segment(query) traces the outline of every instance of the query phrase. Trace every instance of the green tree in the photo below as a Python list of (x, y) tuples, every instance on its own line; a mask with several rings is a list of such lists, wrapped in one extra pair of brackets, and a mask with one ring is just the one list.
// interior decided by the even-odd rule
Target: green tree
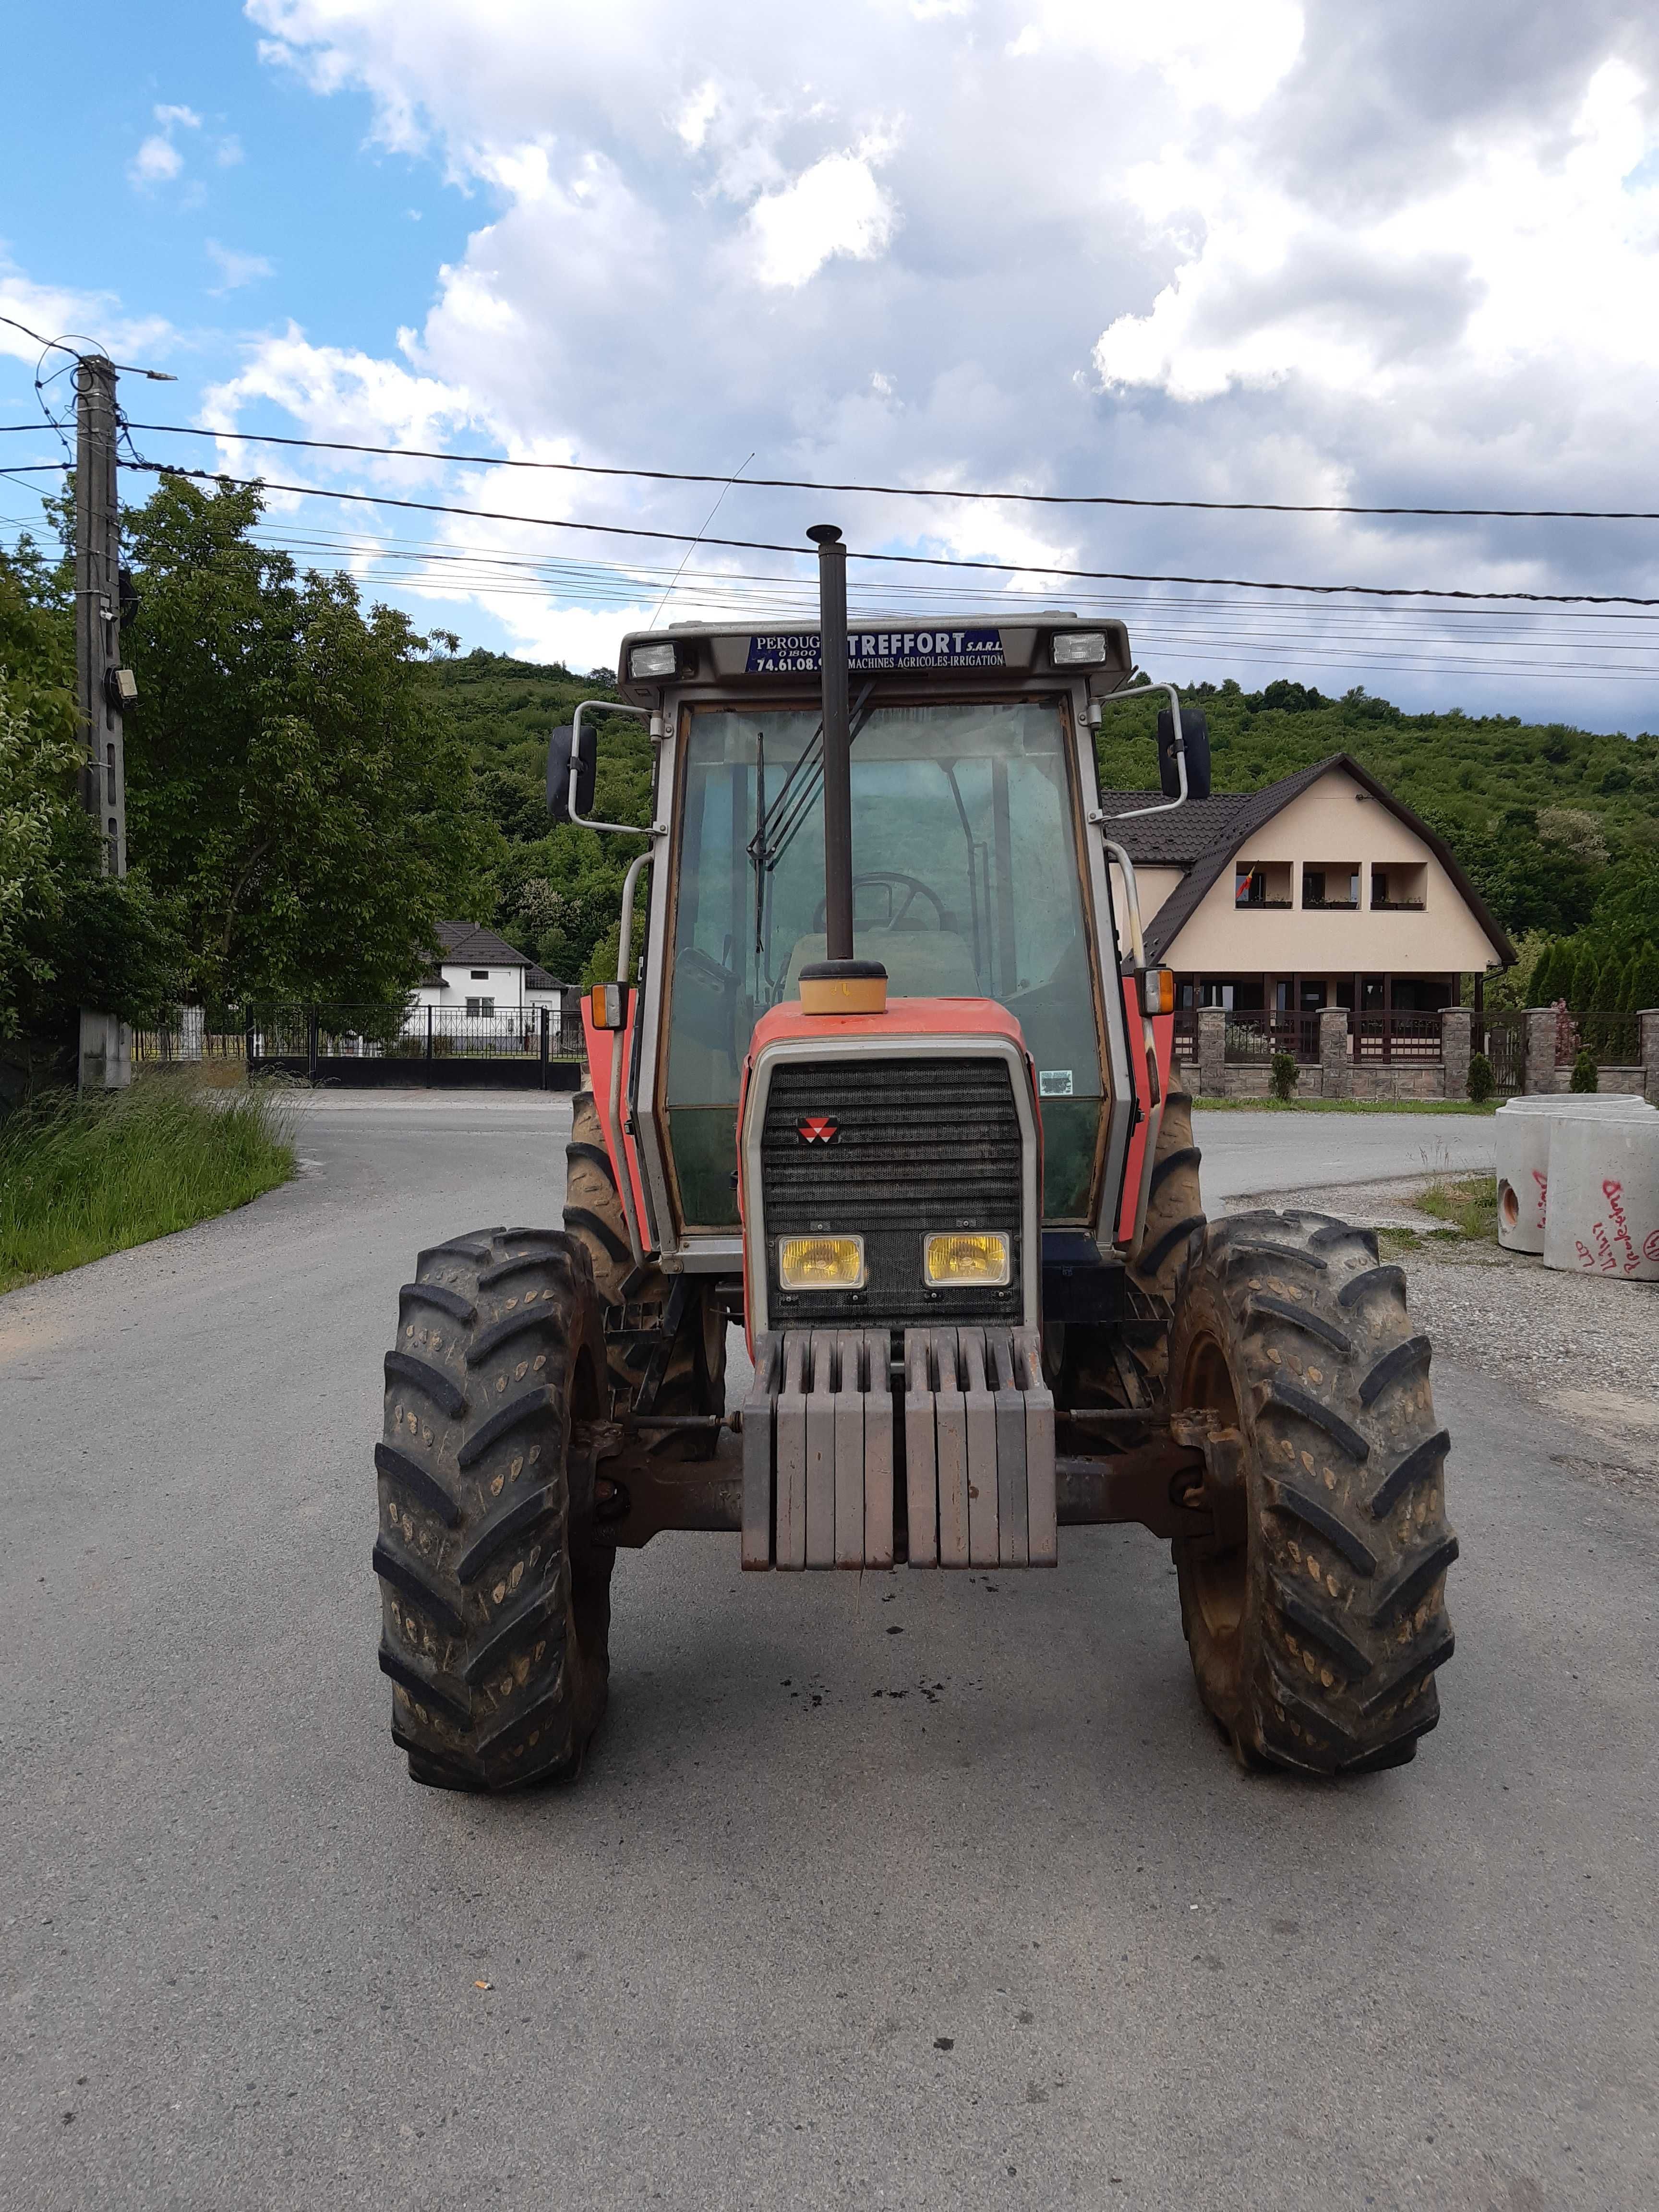
[(1659, 950), (1651, 940), (1644, 944), (1636, 959), (1634, 974), (1630, 993), (1631, 1010), (1639, 1012), (1659, 1009)]
[(1587, 938), (1579, 941), (1573, 963), (1570, 987), (1565, 994), (1570, 1009), (1576, 1013), (1591, 1010), (1599, 976), (1601, 956), (1594, 942)]
[(89, 1006), (138, 1024), (154, 1021), (177, 989), (177, 945), (141, 869), (120, 882), (105, 876), (99, 834), (80, 802), (78, 772), (82, 756), (73, 692), (73, 631), (67, 584), (26, 542), (15, 556), (0, 556), (0, 1096), (9, 1101), (41, 1076), (73, 1076), (80, 1006)]
[(1597, 965), (1594, 988), (1595, 995), (1586, 1011), (1616, 1011), (1619, 1005), (1625, 963), (1618, 949), (1614, 947), (1606, 950)]
[(261, 493), (167, 479), (127, 524), (140, 604), (125, 646), (139, 688), (128, 729), (129, 842), (179, 917), (191, 985), (216, 1006), (259, 999), (388, 1006), (400, 999), (429, 959), (438, 919), (488, 917), (495, 901), (484, 876), (492, 833), (473, 805), (469, 761), (421, 680), (426, 644), (402, 613), (376, 605), (365, 615), (349, 577), (306, 573), (255, 540)]
[(1552, 1004), (1560, 994), (1559, 979), (1562, 965), (1560, 939), (1551, 939), (1534, 967), (1526, 1000), (1527, 1004), (1541, 1006)]

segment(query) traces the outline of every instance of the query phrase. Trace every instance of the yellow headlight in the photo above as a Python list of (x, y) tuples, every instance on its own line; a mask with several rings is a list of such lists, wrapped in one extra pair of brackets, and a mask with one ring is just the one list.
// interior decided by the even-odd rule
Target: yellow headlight
[(924, 1273), (929, 1284), (942, 1286), (1002, 1286), (1010, 1281), (1009, 1240), (1004, 1235), (988, 1232), (954, 1232), (927, 1236), (924, 1246)]
[(866, 1278), (864, 1245), (861, 1237), (792, 1237), (780, 1240), (778, 1265), (781, 1283), (785, 1288), (800, 1290), (863, 1287)]

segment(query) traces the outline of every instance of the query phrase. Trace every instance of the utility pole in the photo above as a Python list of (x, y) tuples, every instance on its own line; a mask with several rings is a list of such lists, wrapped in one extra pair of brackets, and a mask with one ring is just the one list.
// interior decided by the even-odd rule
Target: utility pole
[[(127, 872), (123, 708), (136, 694), (131, 676), (119, 666), (120, 595), (116, 450), (116, 367), (101, 355), (82, 356), (76, 364), (76, 625), (78, 712), (85, 754), (80, 775), (82, 801), (99, 830), (105, 874), (123, 878)], [(131, 1030), (112, 1013), (82, 1007), (80, 1017), (79, 1079), (82, 1090), (125, 1087), (131, 1075)]]

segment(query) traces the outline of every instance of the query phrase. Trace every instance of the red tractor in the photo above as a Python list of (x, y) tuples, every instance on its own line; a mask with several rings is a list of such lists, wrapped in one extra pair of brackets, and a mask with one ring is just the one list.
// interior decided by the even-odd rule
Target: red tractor
[[(1188, 1097), (1170, 1091), (1174, 979), (1145, 963), (1134, 875), (1098, 786), (1093, 736), (1106, 708), (1166, 689), (1137, 680), (1123, 624), (1040, 611), (848, 629), (840, 532), (820, 527), (821, 622), (768, 633), (690, 626), (623, 640), (619, 688), (654, 743), (654, 823), (625, 884), (618, 976), (584, 1002), (592, 1087), (574, 1100), (562, 1230), (481, 1229), (421, 1254), (387, 1362), (376, 1550), (394, 1735), (420, 1782), (496, 1790), (576, 1771), (606, 1698), (610, 1579), (617, 1552), (669, 1528), (730, 1532), (751, 1571), (1054, 1567), (1060, 1525), (1133, 1521), (1171, 1542), (1198, 1693), (1242, 1761), (1333, 1776), (1403, 1763), (1438, 1717), (1435, 1672), (1453, 1650), (1443, 1584), (1457, 1547), (1444, 1515), (1446, 1437), (1432, 1413), (1429, 1347), (1370, 1232), (1300, 1208), (1205, 1220)], [(549, 803), (556, 818), (591, 823), (595, 744), (588, 702), (550, 749)], [(1208, 790), (1203, 719), (1170, 691), (1159, 726), (1166, 805)], [(728, 1409), (726, 1347), (729, 1323), (745, 1329), (753, 1381)], [(644, 954), (633, 953), (635, 887), (650, 872)]]

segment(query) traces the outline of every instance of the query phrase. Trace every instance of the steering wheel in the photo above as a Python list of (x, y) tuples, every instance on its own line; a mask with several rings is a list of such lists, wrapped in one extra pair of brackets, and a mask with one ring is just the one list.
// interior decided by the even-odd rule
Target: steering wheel
[[(942, 932), (946, 927), (947, 910), (942, 900), (928, 884), (920, 879), (899, 872), (876, 871), (854, 876), (852, 887), (855, 913), (858, 889), (866, 884), (885, 886), (890, 893), (896, 888), (902, 888), (907, 896), (891, 910), (884, 927), (887, 932), (896, 931), (920, 895), (935, 908), (934, 928)], [(815, 932), (824, 928), (827, 901), (820, 899), (814, 911), (812, 927)]]

